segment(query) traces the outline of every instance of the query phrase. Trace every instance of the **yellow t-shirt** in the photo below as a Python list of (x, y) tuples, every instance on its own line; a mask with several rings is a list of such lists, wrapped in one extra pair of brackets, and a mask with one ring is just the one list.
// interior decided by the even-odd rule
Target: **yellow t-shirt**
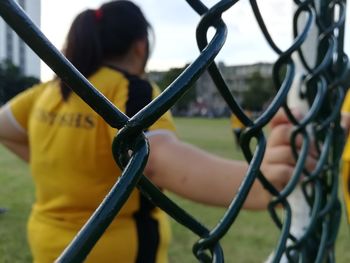
[[(54, 261), (77, 233), (116, 182), (121, 173), (111, 154), (111, 143), (117, 131), (112, 128), (96, 113), (73, 92), (65, 103), (62, 99), (57, 81), (51, 81), (34, 87), (20, 94), (8, 103), (16, 121), (28, 134), (30, 146), (30, 167), (35, 184), (36, 196), (28, 226), (28, 238), (35, 262), (44, 263)], [(142, 196), (138, 190), (134, 190), (129, 199), (89, 256), (86, 262), (167, 262), (167, 248), (170, 236), (166, 215)], [(160, 93), (157, 89), (144, 80), (104, 66), (88, 80), (122, 111), (131, 117)], [(161, 130), (176, 131), (169, 111), (147, 130)]]
[(230, 118), (231, 126), (232, 129), (243, 129), (245, 126), (238, 118), (235, 114), (231, 114)]
[[(342, 160), (343, 158), (342, 171), (342, 184), (344, 197), (346, 212), (346, 213), (349, 225), (350, 223), (350, 139), (348, 135), (348, 137), (343, 151)], [(344, 115), (349, 115), (350, 113), (350, 92), (348, 91), (344, 100), (341, 111), (343, 116)]]
[[(341, 111), (343, 113), (341, 114), (350, 115), (350, 92), (347, 92), (346, 96), (343, 103)], [(342, 158), (346, 161), (350, 161), (350, 141), (349, 136), (346, 141), (346, 144), (344, 149)]]

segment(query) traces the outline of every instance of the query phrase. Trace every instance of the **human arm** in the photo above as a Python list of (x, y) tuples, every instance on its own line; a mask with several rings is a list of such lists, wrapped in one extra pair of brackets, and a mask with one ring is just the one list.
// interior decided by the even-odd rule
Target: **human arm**
[(345, 134), (347, 137), (349, 132), (350, 126), (350, 92), (347, 92), (347, 93), (344, 100), (341, 111), (341, 125), (345, 132)]
[[(150, 137), (150, 157), (145, 172), (148, 177), (157, 185), (181, 196), (204, 204), (227, 207), (235, 196), (242, 181), (247, 172), (248, 166), (246, 162), (230, 160), (219, 157), (180, 141), (173, 134), (164, 134)], [(284, 121), (280, 121), (273, 128), (268, 140), (266, 152), (261, 168), (262, 171), (267, 178), (277, 189), (281, 190), (286, 184), (292, 175), (293, 169), (295, 163), (289, 143), (292, 126)], [(258, 181), (256, 180), (244, 205), (246, 209), (264, 209), (271, 197)], [(309, 168), (314, 166), (314, 160), (309, 156), (307, 164)]]
[(342, 112), (341, 115), (341, 125), (345, 132), (346, 137), (347, 136), (349, 135), (350, 123), (350, 112)]
[(29, 119), (32, 109), (34, 103), (38, 95), (42, 92), (46, 85), (47, 84), (39, 84), (33, 86), (18, 94), (0, 108), (0, 143), (2, 144), (24, 161), (29, 162), (30, 156), (28, 136), (28, 127)]
[(28, 138), (26, 132), (22, 129), (18, 125), (12, 114), (11, 110), (8, 104), (6, 104), (0, 108), (0, 143), (2, 144), (12, 152), (18, 156), (18, 157), (27, 162), (29, 161), (29, 151)]

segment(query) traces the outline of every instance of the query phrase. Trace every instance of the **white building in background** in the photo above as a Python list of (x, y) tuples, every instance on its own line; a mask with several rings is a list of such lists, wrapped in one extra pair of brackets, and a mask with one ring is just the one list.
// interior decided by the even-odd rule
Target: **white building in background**
[[(0, 16), (0, 61), (7, 60), (11, 61), (15, 65), (19, 66), (23, 73), (28, 76), (34, 76), (40, 79), (40, 60), (36, 54), (20, 39), (17, 35), (4, 21)], [(16, 0), (17, 2), (37, 26), (40, 27), (41, 7), (41, 0)]]

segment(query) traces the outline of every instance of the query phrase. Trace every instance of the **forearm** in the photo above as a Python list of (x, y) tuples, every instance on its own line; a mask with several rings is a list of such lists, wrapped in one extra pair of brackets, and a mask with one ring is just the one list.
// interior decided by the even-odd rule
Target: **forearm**
[[(181, 142), (176, 137), (169, 135), (156, 136), (150, 137), (150, 156), (144, 173), (158, 186), (169, 190), (182, 196), (201, 203), (219, 206), (228, 206), (236, 195), (246, 175), (249, 166), (244, 162), (228, 160), (211, 154), (197, 148)], [(271, 124), (271, 130), (269, 138), (267, 142), (263, 161), (260, 168), (268, 181), (279, 191), (285, 187), (293, 174), (295, 163), (295, 159), (290, 144), (290, 139), (294, 127), (289, 123), (287, 116), (282, 111), (276, 114)], [(244, 208), (253, 209), (262, 209), (267, 207), (270, 196), (257, 179), (255, 180), (244, 204)], [(308, 171), (312, 171), (316, 167), (318, 153), (311, 144), (309, 149), (309, 153), (306, 159), (305, 167)], [(302, 138), (296, 137), (296, 144), (298, 150), (302, 145)]]
[(2, 144), (8, 149), (20, 158), (26, 162), (29, 162), (29, 147), (27, 143), (20, 143), (7, 140), (0, 140), (1, 144)]
[[(210, 205), (227, 207), (230, 204), (237, 193), (239, 187), (244, 178), (248, 167), (245, 162), (228, 160), (215, 156), (190, 145), (175, 140), (170, 143), (164, 144), (163, 147), (158, 147), (157, 152), (158, 159), (150, 176), (151, 180), (160, 187), (167, 189), (181, 196), (192, 200), (198, 202)], [(244, 205), (245, 208), (254, 209), (261, 209), (266, 207), (268, 196), (266, 192), (257, 181), (253, 186), (247, 199)]]
[(350, 114), (347, 112), (342, 112), (341, 115), (341, 125), (345, 132), (346, 137), (347, 136), (349, 135), (350, 123)]

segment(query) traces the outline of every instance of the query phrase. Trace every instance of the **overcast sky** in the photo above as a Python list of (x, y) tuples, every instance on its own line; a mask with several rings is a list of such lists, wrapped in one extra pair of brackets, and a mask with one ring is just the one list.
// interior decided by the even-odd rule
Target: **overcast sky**
[[(195, 30), (200, 18), (188, 5), (185, 0), (134, 0), (139, 5), (154, 28), (156, 39), (154, 49), (148, 65), (148, 69), (166, 69), (172, 67), (181, 66), (194, 60), (199, 54), (195, 38)], [(224, 47), (215, 61), (222, 61), (229, 65), (246, 64), (258, 62), (271, 62), (275, 60), (276, 56), (267, 44), (252, 13), (248, 0), (240, 0), (235, 6), (225, 13), (224, 19), (228, 26), (228, 37)], [(60, 0), (58, 1), (42, 1), (42, 18), (41, 25), (43, 31), (49, 39), (57, 48), (61, 49), (68, 29), (74, 17), (81, 11), (87, 8), (96, 8), (106, 1), (100, 0)], [(287, 48), (291, 41), (292, 1), (280, 0), (257, 0), (270, 31), (275, 40), (282, 49)], [(43, 66), (41, 78), (46, 79), (50, 77), (50, 70)], [(203, 1), (209, 6), (216, 4), (216, 0), (207, 0)]]

